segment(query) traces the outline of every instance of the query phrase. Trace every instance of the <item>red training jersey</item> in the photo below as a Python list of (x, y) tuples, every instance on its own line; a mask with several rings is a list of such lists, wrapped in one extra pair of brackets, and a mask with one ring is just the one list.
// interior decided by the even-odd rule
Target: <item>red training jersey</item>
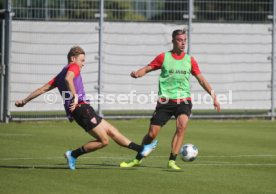
[[(163, 62), (165, 57), (165, 53), (162, 53), (155, 57), (155, 58), (148, 66), (152, 67), (154, 69), (161, 69), (162, 67)], [(191, 66), (192, 64), (191, 71), (192, 75), (197, 75), (201, 73), (200, 69), (199, 69), (197, 61), (193, 58), (195, 57), (191, 57)], [(180, 60), (184, 58), (185, 54), (184, 52), (180, 55), (175, 54), (177, 53), (172, 53), (172, 57), (177, 60)]]

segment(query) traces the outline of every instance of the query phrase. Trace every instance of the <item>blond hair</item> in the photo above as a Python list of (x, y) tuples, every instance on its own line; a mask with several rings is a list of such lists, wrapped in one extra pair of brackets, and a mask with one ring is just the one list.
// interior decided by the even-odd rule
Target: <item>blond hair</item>
[(71, 48), (67, 55), (68, 63), (72, 62), (71, 61), (71, 57), (75, 56), (76, 57), (80, 55), (80, 54), (84, 54), (85, 56), (85, 51), (79, 46), (75, 46)]

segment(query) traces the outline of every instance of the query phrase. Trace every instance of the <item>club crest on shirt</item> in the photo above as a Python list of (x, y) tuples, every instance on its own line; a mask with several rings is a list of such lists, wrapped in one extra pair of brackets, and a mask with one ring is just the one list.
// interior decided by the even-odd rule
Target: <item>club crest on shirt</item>
[(95, 117), (94, 117), (90, 120), (93, 124), (97, 124), (97, 121)]

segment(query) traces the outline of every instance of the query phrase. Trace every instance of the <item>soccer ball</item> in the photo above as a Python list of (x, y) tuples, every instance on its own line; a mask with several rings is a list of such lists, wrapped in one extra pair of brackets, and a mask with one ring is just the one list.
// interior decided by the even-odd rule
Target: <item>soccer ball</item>
[(198, 153), (198, 149), (195, 145), (191, 144), (185, 144), (181, 147), (180, 152), (181, 153), (179, 153), (182, 159), (182, 160), (187, 161), (194, 161), (197, 157)]

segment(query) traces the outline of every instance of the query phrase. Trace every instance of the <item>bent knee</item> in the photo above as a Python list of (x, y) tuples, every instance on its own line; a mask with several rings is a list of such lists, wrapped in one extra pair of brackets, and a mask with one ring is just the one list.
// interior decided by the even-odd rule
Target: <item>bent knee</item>
[(179, 134), (184, 134), (186, 132), (186, 128), (188, 127), (185, 126), (180, 126), (176, 128), (176, 133)]
[(108, 145), (109, 143), (109, 139), (102, 139), (101, 142), (102, 143), (102, 147), (104, 147)]
[(177, 131), (181, 131), (179, 132), (184, 131), (185, 131), (187, 127), (187, 123), (177, 123), (176, 127)]

